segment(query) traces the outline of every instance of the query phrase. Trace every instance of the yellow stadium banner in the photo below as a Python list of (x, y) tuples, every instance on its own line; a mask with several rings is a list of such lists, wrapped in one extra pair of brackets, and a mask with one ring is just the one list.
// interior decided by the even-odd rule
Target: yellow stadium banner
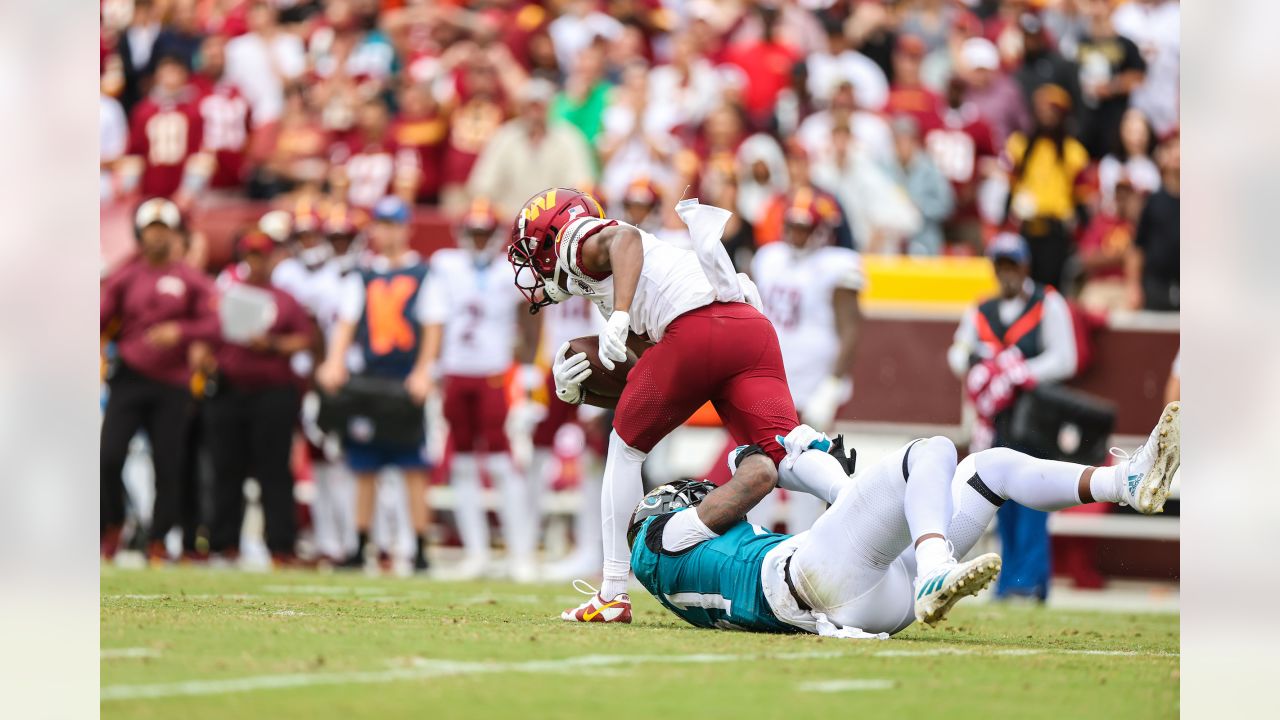
[(913, 308), (935, 310), (960, 310), (994, 294), (997, 287), (991, 263), (988, 259), (980, 257), (946, 257), (926, 258), (864, 255), (862, 259), (867, 278), (867, 286), (861, 298), (864, 309)]

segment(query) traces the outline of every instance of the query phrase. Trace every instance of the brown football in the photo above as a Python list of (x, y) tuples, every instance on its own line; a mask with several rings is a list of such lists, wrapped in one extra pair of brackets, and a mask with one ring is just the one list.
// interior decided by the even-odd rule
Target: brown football
[(570, 348), (568, 355), (572, 356), (580, 352), (585, 352), (593, 373), (584, 381), (583, 386), (588, 392), (603, 398), (619, 398), (625, 388), (627, 375), (638, 359), (637, 349), (641, 355), (649, 345), (648, 341), (633, 333), (628, 340), (628, 360), (624, 363), (615, 363), (615, 367), (612, 371), (608, 370), (600, 363), (598, 355), (598, 336), (594, 335), (581, 337), (570, 341)]

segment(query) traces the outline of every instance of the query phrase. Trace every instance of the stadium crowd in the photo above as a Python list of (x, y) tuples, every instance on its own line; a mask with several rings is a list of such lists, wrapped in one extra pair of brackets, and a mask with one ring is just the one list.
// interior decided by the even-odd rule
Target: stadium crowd
[[(149, 537), (156, 560), (166, 531), (182, 526), (188, 555), (233, 554), (244, 507), (239, 485), (251, 474), (261, 485), (268, 547), (279, 562), (292, 563), (297, 538), (290, 442), (301, 397), (312, 385), (335, 392), (346, 382), (349, 345), (369, 342), (360, 314), (378, 276), (414, 275), (411, 341), (392, 369), (416, 401), (426, 401), (443, 375), (454, 388), (515, 367), (516, 395), (544, 398), (546, 379), (532, 364), (538, 336), (510, 315), (511, 340), (492, 369), (449, 357), (461, 308), (433, 277), (450, 277), (458, 257), (418, 259), (407, 249), (408, 220), (416, 212), (439, 212), (453, 221), (459, 244), (503, 268), (506, 228), (527, 199), (549, 186), (588, 189), (616, 216), (667, 239), (683, 233), (673, 205), (685, 196), (735, 210), (723, 240), (738, 269), (750, 273), (756, 249), (785, 238), (798, 217), (830, 234), (831, 242), (866, 255), (984, 255), (1015, 260), (1034, 283), (1052, 286), (1091, 311), (1179, 309), (1179, 4), (1174, 0), (493, 0), (101, 0), (101, 199), (134, 207), (139, 256), (106, 273), (102, 315), (110, 390), (103, 430), (103, 553), (115, 552), (126, 512), (119, 478), (134, 433), (145, 428), (155, 462), (156, 500)], [(376, 507), (373, 473), (384, 464), (424, 470), (425, 461), (325, 452), (323, 433), (310, 432), (314, 476), (327, 464), (349, 464), (361, 480), (325, 502), (357, 509), (326, 526), (319, 550), (341, 564), (359, 564)], [(478, 504), (481, 472), (503, 490), (505, 531), (532, 497), (519, 495), (503, 437), (461, 448), (451, 447), (457, 498)], [(270, 203), (275, 210), (237, 236), (233, 265), (209, 268), (193, 209), (239, 198)], [(227, 341), (228, 312), (208, 301), (239, 282), (271, 293), (272, 322), (242, 342)], [(456, 522), (475, 569), (486, 563), (488, 519), (474, 514)], [(547, 484), (552, 431), (542, 428), (529, 487)], [(190, 490), (200, 456), (210, 457), (216, 492)], [(421, 568), (428, 518), (419, 513), (401, 523), (412, 527)], [(537, 528), (520, 526), (506, 544), (531, 553)], [(410, 472), (404, 478), (419, 510), (424, 479)], [(554, 350), (560, 338), (544, 325), (542, 347)], [(202, 410), (189, 408), (191, 374)], [(544, 421), (563, 414), (550, 396)], [(154, 279), (180, 276), (176, 290)], [(470, 403), (490, 403), (481, 387)]]

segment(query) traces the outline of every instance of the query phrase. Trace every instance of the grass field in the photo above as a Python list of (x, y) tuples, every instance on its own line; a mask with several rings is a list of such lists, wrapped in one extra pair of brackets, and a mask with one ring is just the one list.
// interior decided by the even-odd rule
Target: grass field
[(578, 597), (564, 586), (515, 586), (499, 582), (458, 583), (291, 572), (261, 574), (185, 569), (146, 571), (104, 568), (101, 575), (102, 718), (256, 719), (261, 718), (640, 718), (903, 718), (1174, 717), (1178, 710), (1179, 627), (1177, 615), (1097, 614), (978, 604), (957, 607), (949, 623), (934, 630), (918, 625), (885, 642), (705, 631), (682, 625), (647, 596), (635, 596), (636, 622), (629, 626), (573, 626), (552, 618)]

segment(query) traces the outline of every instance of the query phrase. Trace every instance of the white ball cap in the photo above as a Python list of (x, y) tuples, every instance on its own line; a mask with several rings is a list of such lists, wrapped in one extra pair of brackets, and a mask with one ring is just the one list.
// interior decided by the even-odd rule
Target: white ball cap
[(273, 239), (276, 243), (281, 243), (287, 240), (292, 232), (293, 218), (287, 210), (275, 210), (265, 213), (260, 219), (258, 225), (259, 230)]
[(980, 37), (966, 39), (962, 46), (961, 53), (963, 62), (971, 69), (997, 70), (1000, 64), (999, 51), (991, 41)]
[(158, 223), (175, 230), (181, 228), (181, 213), (176, 204), (165, 198), (152, 198), (142, 203), (138, 208), (135, 214), (135, 228), (141, 230), (153, 224)]

